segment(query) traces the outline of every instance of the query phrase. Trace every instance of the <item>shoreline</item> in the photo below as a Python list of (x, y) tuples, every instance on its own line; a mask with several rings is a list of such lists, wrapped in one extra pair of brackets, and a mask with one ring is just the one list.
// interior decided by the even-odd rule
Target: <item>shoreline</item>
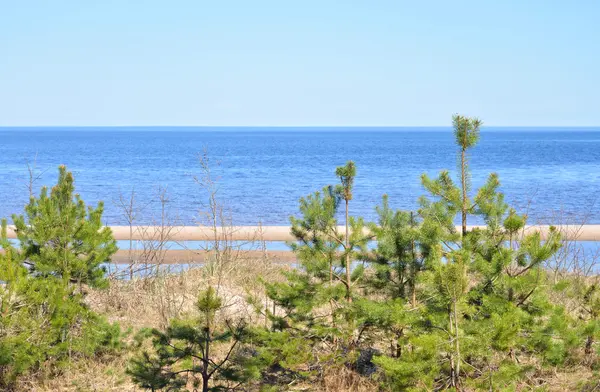
[[(230, 226), (226, 227), (188, 226), (107, 226), (112, 230), (115, 240), (153, 241), (160, 240), (166, 242), (209, 241), (241, 241), (256, 242), (260, 241), (275, 242), (281, 242), (294, 241), (295, 239), (290, 232), (290, 226)], [(600, 242), (600, 224), (592, 224), (588, 225), (558, 225), (554, 226), (563, 236), (564, 240), (578, 241)], [(525, 227), (524, 234), (539, 231), (543, 239), (546, 238), (550, 225), (530, 225)], [(10, 225), (7, 228), (7, 235), (9, 239), (17, 239), (14, 226)], [(468, 230), (483, 227), (479, 225), (469, 225)], [(343, 232), (345, 226), (338, 226), (338, 231)], [(460, 231), (460, 226), (456, 226), (457, 231)]]

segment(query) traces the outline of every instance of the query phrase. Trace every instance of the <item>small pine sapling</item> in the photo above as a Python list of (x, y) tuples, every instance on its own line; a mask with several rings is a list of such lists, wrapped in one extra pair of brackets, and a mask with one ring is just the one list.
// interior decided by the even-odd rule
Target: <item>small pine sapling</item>
[(238, 387), (252, 376), (243, 365), (244, 353), (240, 349), (247, 335), (247, 327), (244, 319), (235, 321), (227, 319), (217, 323), (217, 315), (223, 308), (223, 303), (213, 287), (209, 287), (199, 293), (196, 305), (198, 317), (192, 320), (174, 319), (166, 331), (152, 330), (153, 342), (153, 352), (146, 351), (132, 360), (128, 372), (132, 377), (133, 381), (141, 387), (154, 391), (185, 389), (187, 385), (196, 388), (200, 387), (201, 392), (228, 390)]

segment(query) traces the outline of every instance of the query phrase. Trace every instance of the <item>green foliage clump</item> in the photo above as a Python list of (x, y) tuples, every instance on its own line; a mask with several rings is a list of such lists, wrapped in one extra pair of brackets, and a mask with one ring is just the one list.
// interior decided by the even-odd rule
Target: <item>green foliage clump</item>
[[(578, 350), (583, 349), (587, 356), (598, 355), (592, 350), (599, 335), (598, 320), (600, 297), (596, 285), (581, 282), (574, 291), (572, 279), (561, 285), (553, 284), (544, 265), (561, 248), (561, 237), (553, 227), (544, 237), (538, 232), (526, 230), (527, 216), (519, 214), (505, 203), (497, 174), (492, 173), (478, 191), (472, 192), (468, 153), (479, 141), (482, 121), (457, 115), (452, 118), (458, 150), (458, 172), (455, 180), (449, 171), (443, 171), (436, 179), (422, 175), (422, 184), (429, 195), (420, 198), (418, 211), (393, 211), (386, 195), (377, 210), (379, 221), (368, 224), (348, 214), (356, 168), (352, 162), (336, 171), (341, 183), (300, 199), (300, 217), (290, 219), (296, 241), (290, 245), (298, 257), (299, 267), (287, 274), (287, 282), (266, 284), (267, 295), (276, 305), (268, 315), (272, 323), (259, 350), (269, 365), (306, 375), (318, 376), (325, 366), (344, 366), (381, 382), (383, 389), (401, 390), (476, 389), (496, 390), (515, 389), (528, 383), (535, 369), (563, 366), (575, 360)], [(561, 302), (550, 299), (559, 289), (579, 299), (579, 320)], [(345, 212), (347, 231), (338, 230), (338, 216)], [(378, 239), (375, 247), (366, 246), (372, 238)], [(480, 225), (469, 229), (469, 220), (474, 220)]]
[(210, 287), (199, 294), (196, 306), (199, 316), (195, 319), (185, 320), (175, 319), (166, 331), (151, 330), (153, 348), (151, 352), (146, 351), (132, 361), (128, 372), (136, 383), (143, 388), (153, 390), (184, 390), (189, 385), (195, 390), (200, 386), (202, 392), (226, 390), (234, 388), (251, 379), (256, 374), (250, 362), (246, 360), (247, 355), (242, 346), (249, 337), (249, 332), (244, 320), (233, 321), (226, 319), (217, 324), (216, 314), (223, 309), (223, 305), (214, 288)]
[(86, 206), (78, 194), (74, 194), (75, 189), (72, 173), (68, 172), (64, 166), (60, 166), (58, 182), (51, 190), (49, 195), (46, 187), (42, 188), (39, 198), (31, 197), (29, 203), (25, 208), (25, 216), (13, 216), (14, 225), (20, 245), (21, 255), (33, 274), (46, 277), (51, 276), (73, 283), (95, 287), (106, 286), (105, 269), (100, 265), (107, 262), (117, 249), (110, 228), (102, 226), (103, 203), (101, 201), (95, 209)]
[(87, 209), (80, 197), (74, 194), (73, 175), (61, 165), (57, 184), (50, 193), (44, 188), (39, 198), (31, 197), (25, 216), (13, 216), (14, 226), (18, 240), (17, 245), (8, 240), (6, 219), (2, 221), (0, 240), (0, 326), (0, 387), (11, 389), (20, 376), (34, 370), (52, 368), (80, 356), (98, 354), (116, 349), (120, 343), (120, 328), (116, 325), (112, 325), (88, 308), (84, 301), (86, 286), (105, 286), (104, 271), (100, 264), (107, 261), (116, 250), (115, 242), (109, 229), (101, 229), (102, 204), (95, 209)]
[[(372, 237), (366, 230), (367, 226), (363, 219), (351, 216), (349, 212), (356, 172), (355, 164), (351, 161), (337, 169), (335, 173), (340, 180), (339, 184), (326, 187), (321, 191), (300, 199), (300, 217), (291, 217), (292, 232), (297, 240), (290, 246), (297, 255), (300, 266), (286, 274), (287, 281), (278, 283), (266, 282), (267, 297), (275, 304), (275, 312), (267, 311), (267, 317), (271, 322), (274, 339), (264, 339), (265, 344), (261, 352), (262, 357), (271, 359), (264, 364), (270, 369), (284, 369), (300, 378), (320, 372), (326, 366), (343, 364), (350, 358), (357, 358), (355, 329), (358, 317), (349, 304), (361, 302), (364, 267), (351, 264), (367, 251), (367, 246)], [(274, 343), (285, 337), (283, 349)]]

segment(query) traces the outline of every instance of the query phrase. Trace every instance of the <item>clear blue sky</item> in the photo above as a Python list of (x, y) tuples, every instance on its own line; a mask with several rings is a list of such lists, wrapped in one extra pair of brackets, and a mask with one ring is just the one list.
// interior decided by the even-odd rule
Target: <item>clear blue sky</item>
[(0, 125), (406, 125), (449, 125), (452, 112), (479, 116), (489, 125), (600, 126), (600, 0), (563, 0), (385, 1), (191, 0), (185, 1), (117, 0), (0, 0)]

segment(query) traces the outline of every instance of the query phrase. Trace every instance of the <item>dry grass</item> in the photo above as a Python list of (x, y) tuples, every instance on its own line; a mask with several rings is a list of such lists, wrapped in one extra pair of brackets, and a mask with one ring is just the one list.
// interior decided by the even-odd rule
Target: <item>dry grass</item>
[(378, 384), (370, 379), (359, 375), (355, 372), (345, 367), (341, 366), (341, 367), (330, 368), (325, 371), (322, 381), (322, 390), (326, 392), (347, 392), (351, 391), (356, 392), (366, 392), (378, 390)]
[(264, 296), (264, 291), (259, 278), (271, 281), (283, 278), (281, 272), (288, 267), (281, 266), (261, 260), (239, 263), (235, 268), (228, 270), (226, 279), (221, 278), (208, 268), (192, 268), (183, 272), (173, 273), (164, 272), (147, 278), (136, 278), (132, 280), (112, 280), (108, 290), (92, 290), (86, 299), (92, 308), (107, 317), (112, 322), (117, 322), (124, 328), (137, 329), (151, 327), (162, 328), (173, 318), (180, 317), (193, 312), (196, 299), (200, 290), (213, 286), (225, 303), (227, 310), (227, 316), (243, 317), (251, 320), (257, 316), (246, 300), (247, 295)]
[(16, 390), (48, 392), (54, 391), (69, 392), (80, 392), (121, 391), (125, 392), (142, 391), (132, 383), (125, 371), (130, 355), (125, 353), (125, 355), (99, 359), (98, 358), (85, 360), (73, 361), (70, 366), (54, 377), (49, 378), (35, 377), (35, 375), (21, 381)]

